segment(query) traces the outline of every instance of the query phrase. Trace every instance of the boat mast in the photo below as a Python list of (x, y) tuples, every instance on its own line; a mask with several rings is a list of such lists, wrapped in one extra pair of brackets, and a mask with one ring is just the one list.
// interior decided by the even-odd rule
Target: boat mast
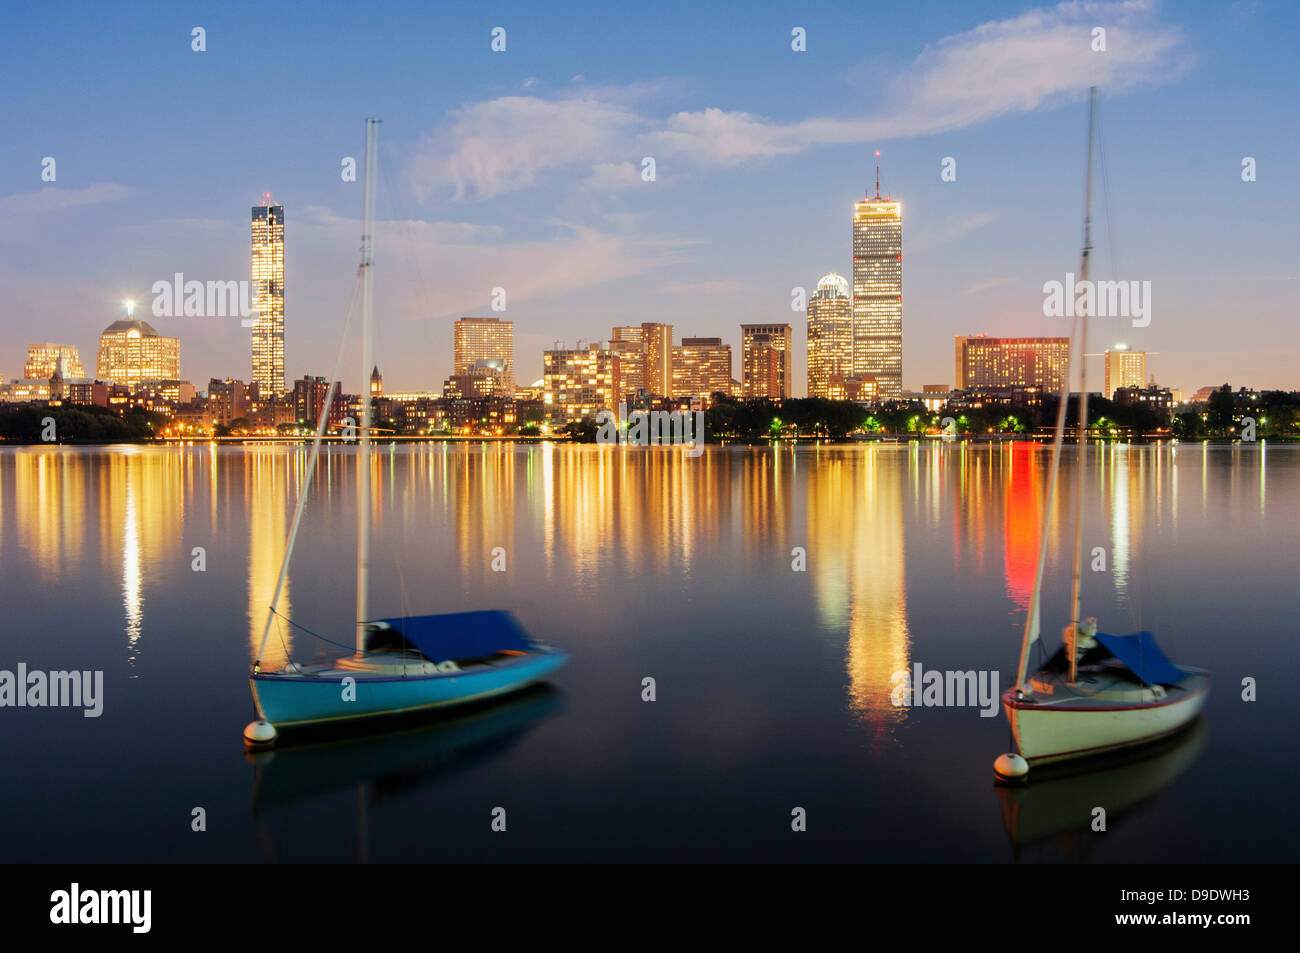
[[(1088, 308), (1079, 311), (1080, 333), (1080, 395), (1078, 403), (1078, 443), (1076, 473), (1075, 547), (1067, 645), (1069, 661), (1069, 682), (1074, 684), (1077, 674), (1077, 655), (1076, 646), (1079, 620), (1082, 546), (1082, 526), (1084, 491), (1088, 399), (1086, 367)], [(1090, 98), (1083, 248), (1079, 279), (1085, 286), (1089, 279), (1091, 243), (1090, 233), (1091, 223), (1093, 152), (1096, 121), (1096, 86), (1090, 88)], [(1095, 302), (1095, 297), (1088, 297), (1089, 301)]]
[[(1067, 355), (1067, 364), (1061, 381), (1054, 432), (1053, 449), (1048, 478), (1048, 491), (1040, 524), (1040, 543), (1033, 590), (1024, 628), (1017, 672), (1016, 687), (1018, 693), (1024, 692), (1028, 669), (1030, 646), (1040, 638), (1041, 592), (1050, 535), (1049, 530), (1057, 495), (1060, 459), (1064, 438), (1064, 428), (1070, 387), (1071, 361)], [(1082, 274), (1085, 279), (1088, 272), (1088, 253), (1090, 249), (1090, 222), (1092, 135), (1096, 88), (1090, 90), (1088, 170), (1085, 203), (1085, 235)], [(1075, 572), (1076, 586), (1078, 577), (1078, 552), (1081, 538), (1077, 538)], [(1080, 361), (1084, 363), (1086, 347), (1080, 346)]]
[(368, 377), (371, 361), (374, 208), (377, 150), (377, 119), (366, 119), (366, 126), (362, 241), (361, 252), (362, 305), (361, 334), (361, 404), (358, 425), (359, 435), (357, 525), (356, 649), (359, 654), (364, 650), (365, 627), (369, 620), (368, 587), (370, 549), (370, 434), (371, 396)]

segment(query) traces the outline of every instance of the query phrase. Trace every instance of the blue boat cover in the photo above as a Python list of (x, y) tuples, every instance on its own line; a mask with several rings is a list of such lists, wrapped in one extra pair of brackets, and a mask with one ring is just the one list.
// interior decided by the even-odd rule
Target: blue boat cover
[(1120, 636), (1096, 633), (1095, 639), (1140, 678), (1145, 684), (1177, 684), (1190, 674), (1176, 667), (1170, 662), (1156, 643), (1151, 632), (1143, 631), (1132, 635)]
[(526, 633), (510, 613), (496, 610), (466, 612), (383, 619), (378, 621), (386, 623), (429, 659), (436, 662), (448, 660), (485, 657), (499, 651), (528, 651), (535, 650)]

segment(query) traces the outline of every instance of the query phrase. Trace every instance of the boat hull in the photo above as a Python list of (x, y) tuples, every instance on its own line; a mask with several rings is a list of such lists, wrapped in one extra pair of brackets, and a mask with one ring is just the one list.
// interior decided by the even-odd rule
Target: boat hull
[(377, 676), (339, 672), (326, 676), (268, 673), (250, 675), (250, 686), (259, 717), (278, 728), (283, 728), (411, 713), (478, 701), (516, 691), (544, 678), (567, 662), (567, 654), (554, 650), (530, 653), (511, 660), (477, 668), (415, 675)]
[(1152, 742), (1179, 730), (1199, 715), (1207, 697), (1209, 682), (1207, 677), (1196, 675), (1182, 686), (1171, 688), (1163, 698), (1153, 696), (1148, 689), (1130, 702), (1109, 702), (1086, 698), (1017, 698), (1014, 688), (1003, 694), (1003, 704), (1021, 756), (1032, 764), (1042, 764), (1090, 756)]

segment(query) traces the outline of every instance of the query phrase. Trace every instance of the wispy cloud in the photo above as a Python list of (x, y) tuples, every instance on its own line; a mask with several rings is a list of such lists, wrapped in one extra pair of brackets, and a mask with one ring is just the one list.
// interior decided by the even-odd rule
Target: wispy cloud
[[(1191, 57), (1181, 51), (1183, 32), (1155, 22), (1155, 3), (1143, 0), (1114, 3), (1072, 2), (1030, 11), (1008, 20), (993, 21), (925, 47), (910, 65), (895, 77), (890, 94), (880, 98), (891, 105), (877, 116), (863, 119), (811, 118), (783, 125), (746, 113), (713, 108), (670, 116), (664, 129), (646, 136), (645, 145), (666, 155), (687, 157), (702, 163), (724, 165), (804, 151), (817, 144), (856, 143), (922, 136), (970, 126), (1002, 116), (1058, 106), (1080, 98), (1089, 85), (1104, 86), (1110, 96), (1175, 79), (1191, 68)], [(1097, 26), (1106, 29), (1106, 52), (1093, 52), (1091, 30)]]
[(659, 289), (662, 293), (678, 295), (688, 294), (693, 295), (726, 294), (738, 292), (744, 288), (744, 284), (740, 281), (726, 280), (710, 280), (698, 282), (685, 282), (675, 281), (667, 283)]
[[(635, 101), (646, 98), (654, 83), (625, 88), (583, 87), (580, 96), (548, 100), (532, 96), (507, 97), (462, 107), (447, 126), (426, 140), (412, 170), (417, 194), (424, 198), (450, 185), (456, 198), (482, 198), (532, 186), (547, 169), (585, 165), (593, 169), (592, 183), (613, 182), (613, 172), (646, 154), (708, 166), (730, 166), (804, 152), (821, 145), (859, 143), (929, 135), (975, 125), (998, 117), (1058, 106), (1080, 98), (1089, 85), (1100, 85), (1112, 96), (1179, 78), (1192, 66), (1181, 29), (1159, 23), (1153, 0), (1110, 2), (1077, 0), (989, 22), (924, 47), (911, 63), (897, 71), (879, 113), (865, 118), (817, 117), (782, 123), (749, 112), (713, 107), (655, 118), (638, 111)], [(1091, 33), (1096, 26), (1106, 29), (1106, 52), (1093, 52)]]
[[(685, 242), (660, 241), (648, 236), (626, 236), (583, 225), (559, 221), (551, 223), (553, 235), (530, 240), (508, 240), (497, 227), (460, 222), (428, 222), (417, 220), (384, 220), (376, 226), (383, 236), (379, 263), (392, 278), (386, 285), (392, 311), (415, 318), (468, 313), (489, 306), (493, 288), (505, 287), (511, 309), (520, 304), (555, 297), (680, 263), (684, 256)], [(360, 221), (311, 206), (303, 210), (298, 227), (299, 240), (308, 248), (335, 249), (353, 246), (360, 231)]]
[(113, 183), (92, 184), (80, 189), (71, 189), (51, 186), (32, 192), (18, 193), (0, 197), (0, 237), (29, 230), (32, 218), (86, 206), (115, 202), (130, 194), (129, 187)]
[(424, 140), (410, 170), (414, 192), (421, 201), (449, 185), (456, 199), (488, 197), (534, 185), (539, 174), (554, 167), (604, 160), (611, 154), (611, 144), (642, 121), (625, 105), (585, 97), (550, 101), (530, 96), (511, 96), (463, 107), (455, 112), (447, 128)]
[(960, 291), (964, 295), (970, 295), (975, 294), (1011, 283), (1014, 279), (1010, 277), (998, 277), (978, 282)]
[(591, 176), (584, 182), (585, 186), (591, 189), (600, 190), (619, 189), (636, 186), (642, 182), (639, 168), (635, 163), (629, 162), (621, 163), (598, 163), (593, 167)]
[(908, 248), (913, 252), (924, 251), (964, 237), (984, 227), (996, 219), (996, 214), (989, 212), (980, 212), (950, 221), (945, 221), (941, 228), (924, 230), (908, 241)]

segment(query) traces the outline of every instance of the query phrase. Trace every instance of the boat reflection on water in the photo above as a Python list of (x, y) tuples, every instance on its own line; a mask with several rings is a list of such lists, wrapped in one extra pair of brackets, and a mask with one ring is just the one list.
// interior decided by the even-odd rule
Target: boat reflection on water
[(1052, 846), (1058, 838), (1068, 861), (1088, 862), (1096, 834), (1091, 827), (1095, 807), (1105, 808), (1107, 829), (1114, 830), (1117, 824), (1141, 813), (1155, 797), (1198, 759), (1206, 744), (1207, 733), (1203, 716), (1175, 735), (1145, 747), (1077, 762), (1068, 762), (1036, 768), (1027, 784), (995, 783), (995, 789), (1000, 800), (1002, 816), (1017, 862), (1025, 849)]
[(503, 699), (459, 707), (452, 713), (442, 713), (379, 730), (356, 727), (342, 734), (337, 725), (324, 732), (305, 729), (294, 734), (294, 744), (283, 744), (272, 750), (245, 750), (245, 757), (255, 770), (251, 806), (270, 860), (276, 858), (261, 825), (262, 812), (349, 788), (357, 790), (359, 839), (363, 861), (366, 857), (366, 806), (409, 794), (436, 780), (506, 754), (543, 720), (563, 711), (563, 693), (551, 685), (539, 684)]

